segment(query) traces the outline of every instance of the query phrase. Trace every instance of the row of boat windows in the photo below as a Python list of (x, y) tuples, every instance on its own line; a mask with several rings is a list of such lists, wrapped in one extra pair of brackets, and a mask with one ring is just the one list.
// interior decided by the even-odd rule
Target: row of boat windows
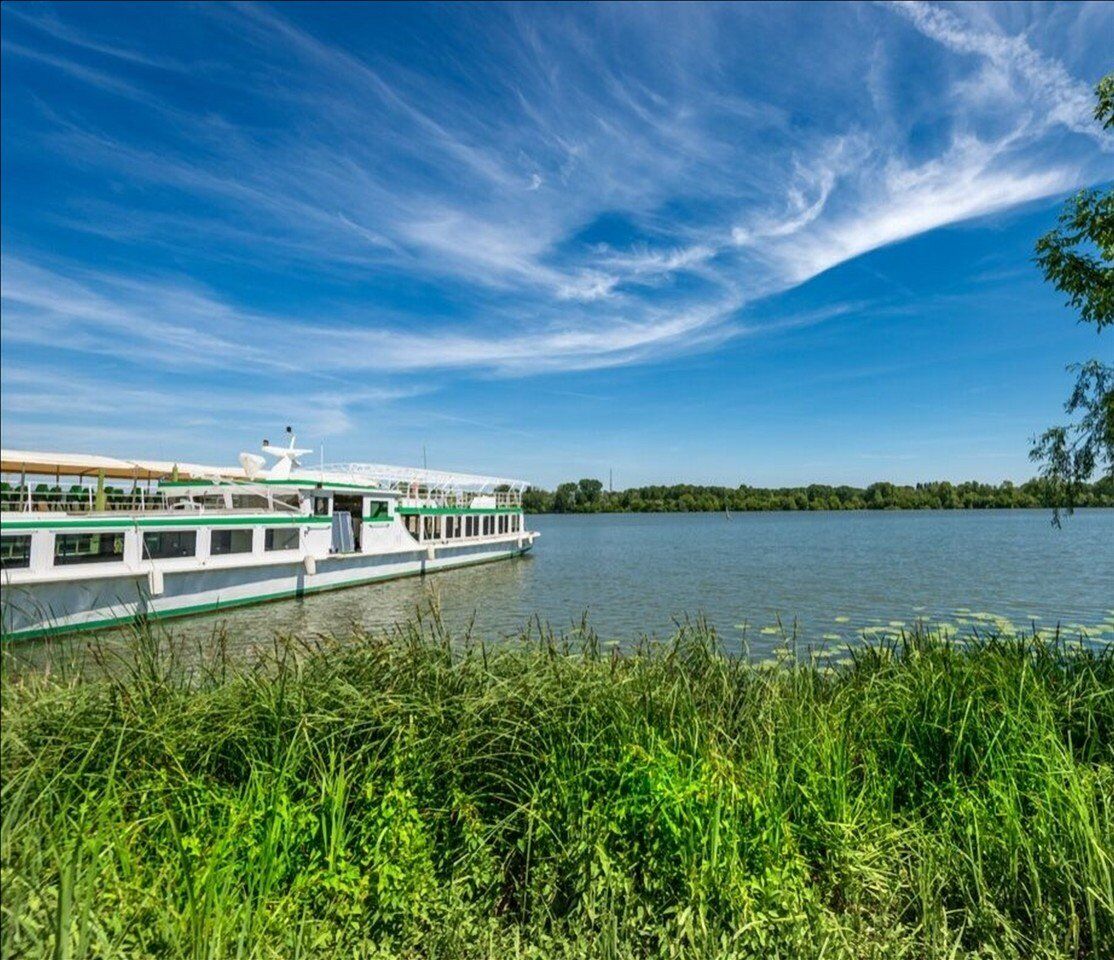
[(521, 527), (521, 514), (499, 514), (497, 515), (455, 515), (433, 516), (405, 515), (405, 525), (412, 536), (423, 541), (456, 539), (483, 536), (493, 536), (518, 532)]
[(234, 509), (245, 510), (269, 510), (274, 506), (287, 508), (291, 511), (298, 511), (300, 507), (300, 499), (297, 493), (273, 493), (269, 495), (259, 494), (240, 494), (210, 493), (192, 497), (192, 503), (211, 509), (220, 509), (230, 506)]
[[(123, 561), (124, 555), (124, 532), (86, 533), (56, 534), (54, 538), (54, 565)], [(198, 531), (143, 532), (143, 559), (171, 559), (196, 557)], [(212, 530), (210, 534), (210, 555), (227, 555), (253, 552), (253, 530)], [(27, 568), (30, 564), (31, 535), (17, 535), (0, 537), (0, 566), (4, 569)], [(300, 530), (296, 527), (265, 528), (264, 549), (270, 551), (298, 549), (300, 542)]]
[[(368, 500), (366, 516), (360, 516), (360, 504), (355, 502), (363, 498), (353, 496), (341, 498), (338, 493), (338, 504), (345, 503), (344, 510), (351, 513), (348, 506), (350, 504), (356, 508), (356, 519), (373, 520), (388, 520), (390, 515), (388, 501)], [(330, 498), (326, 496), (314, 496), (313, 501), (313, 515), (320, 517), (330, 515)], [(343, 508), (337, 506), (338, 510)]]

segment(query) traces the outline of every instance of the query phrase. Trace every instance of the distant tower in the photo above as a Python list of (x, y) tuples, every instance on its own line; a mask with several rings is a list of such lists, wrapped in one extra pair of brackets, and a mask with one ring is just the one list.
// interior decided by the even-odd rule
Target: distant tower
[(613, 469), (609, 467), (609, 493), (613, 493)]

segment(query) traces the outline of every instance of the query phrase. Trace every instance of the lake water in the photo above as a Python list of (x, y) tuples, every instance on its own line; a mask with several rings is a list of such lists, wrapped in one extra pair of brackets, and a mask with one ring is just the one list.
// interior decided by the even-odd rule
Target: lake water
[(1114, 510), (1080, 510), (1057, 530), (1051, 526), (1047, 510), (874, 512), (623, 515), (550, 515), (529, 517), (529, 526), (542, 534), (532, 554), (518, 559), (255, 607), (174, 623), (173, 632), (204, 636), (223, 622), (236, 642), (259, 643), (278, 630), (305, 635), (342, 633), (352, 626), (383, 627), (409, 618), (417, 607), (436, 599), (448, 624), (460, 627), (474, 617), (478, 633), (490, 637), (513, 633), (535, 616), (559, 630), (579, 622), (583, 613), (603, 639), (628, 641), (646, 634), (667, 636), (675, 618), (705, 614), (730, 647), (741, 649), (744, 640), (759, 655), (780, 641), (778, 621), (807, 641), (831, 644), (923, 621), (965, 631), (974, 627), (1063, 628), (1099, 643), (1114, 641)]

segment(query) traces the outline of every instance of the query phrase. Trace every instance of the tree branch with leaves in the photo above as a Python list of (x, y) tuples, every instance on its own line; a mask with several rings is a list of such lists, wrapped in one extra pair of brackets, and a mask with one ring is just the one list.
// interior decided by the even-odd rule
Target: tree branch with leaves
[[(1037, 240), (1035, 260), (1049, 283), (1068, 296), (1068, 304), (1079, 313), (1080, 322), (1094, 323), (1098, 332), (1114, 322), (1114, 190), (1083, 190), (1065, 203), (1057, 227)], [(1079, 490), (1097, 472), (1114, 478), (1114, 367), (1094, 359), (1067, 367), (1078, 377), (1065, 406), (1066, 413), (1077, 416), (1070, 424), (1050, 428), (1032, 442), (1030, 459), (1041, 464), (1040, 474), (1048, 484), (1053, 510), (1053, 523), (1059, 526), (1062, 512), (1072, 513)], [(1114, 127), (1114, 74), (1109, 74), (1097, 84), (1095, 118), (1105, 130)]]

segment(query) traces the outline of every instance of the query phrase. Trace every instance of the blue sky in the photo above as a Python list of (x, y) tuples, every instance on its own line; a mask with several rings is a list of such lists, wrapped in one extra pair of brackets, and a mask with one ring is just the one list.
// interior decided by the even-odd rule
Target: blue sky
[(305, 446), (325, 446), (325, 459), (419, 463), (424, 443), (432, 466), (523, 476), (541, 484), (614, 470), (616, 486), (675, 481), (758, 484), (1028, 478), (1027, 439), (1060, 417), (1072, 360), (1112, 354), (1109, 340), (1080, 325), (1031, 264), (1032, 246), (1070, 190), (1114, 179), (1114, 140), (1091, 121), (1093, 84), (1111, 64), (1114, 4), (613, 6), (62, 5), (2, 5), (3, 445), (224, 462), (293, 422)]

